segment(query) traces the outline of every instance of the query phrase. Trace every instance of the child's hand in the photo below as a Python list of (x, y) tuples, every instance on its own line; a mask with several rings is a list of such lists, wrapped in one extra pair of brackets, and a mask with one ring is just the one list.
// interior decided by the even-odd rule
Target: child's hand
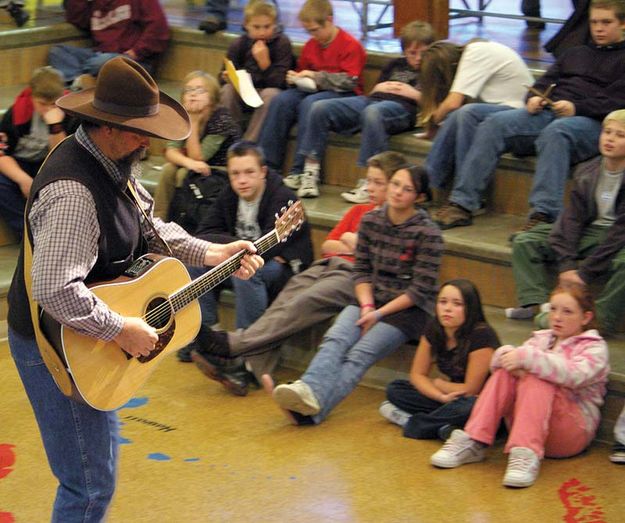
[(271, 64), (269, 49), (265, 41), (261, 40), (257, 40), (252, 46), (251, 51), (253, 56), (259, 67), (263, 70), (267, 69)]
[(509, 372), (515, 371), (521, 368), (521, 362), (517, 350), (511, 350), (505, 354), (500, 357), (499, 362), (502, 368)]
[(568, 282), (581, 285), (585, 285), (585, 281), (581, 279), (577, 270), (569, 270), (563, 272), (559, 274), (559, 279), (560, 283), (564, 283)]
[(443, 392), (438, 400), (442, 403), (449, 403), (465, 395), (465, 391), (453, 391), (455, 392), (444, 393)]
[(377, 310), (368, 308), (362, 311), (360, 319), (356, 323), (357, 326), (361, 327), (362, 330), (361, 335), (362, 336), (379, 321), (378, 319), (380, 314)]
[(575, 106), (572, 102), (565, 100), (560, 100), (553, 103), (552, 108), (553, 112), (555, 113), (557, 117), (570, 117), (575, 116), (576, 112)]
[(210, 176), (211, 172), (210, 166), (206, 162), (190, 159), (187, 163), (186, 167), (188, 170), (202, 174), (204, 176)]
[(286, 82), (291, 85), (295, 83), (296, 79), (298, 78), (298, 74), (297, 72), (293, 70), (288, 70), (286, 76)]
[(543, 110), (546, 104), (543, 98), (535, 96), (528, 99), (526, 105), (526, 110), (531, 114), (535, 114)]
[(184, 107), (188, 112), (192, 122), (197, 122), (201, 117), (204, 110), (208, 108), (209, 104), (206, 100), (196, 99), (188, 101), (184, 104)]

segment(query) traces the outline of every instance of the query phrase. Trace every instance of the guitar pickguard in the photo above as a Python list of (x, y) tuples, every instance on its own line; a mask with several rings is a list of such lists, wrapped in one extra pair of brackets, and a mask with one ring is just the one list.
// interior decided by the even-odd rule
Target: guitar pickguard
[(142, 363), (146, 363), (150, 361), (156, 357), (166, 348), (174, 334), (176, 321), (175, 323), (175, 319), (168, 328), (163, 332), (159, 334), (159, 338), (155, 346), (154, 350), (152, 350), (148, 356), (141, 356), (137, 357), (137, 360)]

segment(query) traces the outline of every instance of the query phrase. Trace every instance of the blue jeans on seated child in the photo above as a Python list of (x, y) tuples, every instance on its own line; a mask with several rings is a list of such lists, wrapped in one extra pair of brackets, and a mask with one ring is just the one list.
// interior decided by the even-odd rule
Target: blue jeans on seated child
[(310, 386), (321, 406), (321, 411), (311, 419), (317, 424), (321, 423), (339, 402), (343, 400), (357, 385), (367, 370), (375, 363), (392, 352), (408, 340), (408, 336), (399, 329), (383, 322), (378, 322), (362, 336), (361, 327), (356, 326), (356, 322), (360, 317), (360, 308), (350, 304), (340, 313), (332, 327), (326, 332), (317, 353), (300, 379)]
[(563, 206), (565, 184), (568, 177), (571, 165), (598, 155), (598, 140), (602, 125), (599, 121), (587, 117), (579, 116), (557, 118), (551, 110), (546, 109), (531, 115), (525, 108), (494, 113), (480, 124), (466, 159), (459, 168), (449, 200), (471, 211), (480, 208), (481, 200), (501, 155), (506, 152), (511, 152), (519, 156), (537, 154), (536, 169), (529, 201), (531, 209), (556, 219)]
[(513, 109), (509, 106), (504, 105), (481, 103), (471, 103), (463, 106), (449, 113), (438, 130), (426, 159), (425, 165), (432, 187), (443, 188), (453, 178), (463, 164), (474, 142), (478, 125), (492, 114), (498, 112)]
[(450, 403), (440, 403), (422, 394), (407, 380), (396, 380), (387, 385), (387, 399), (395, 406), (411, 415), (403, 430), (403, 436), (416, 439), (434, 439), (438, 437), (438, 430), (445, 425), (449, 425), (462, 428), (469, 418), (477, 396), (460, 397)]
[(413, 127), (413, 120), (411, 116), (400, 103), (384, 100), (378, 100), (363, 96), (350, 96), (345, 98), (317, 101), (313, 104), (309, 114), (305, 135), (299, 143), (297, 154), (298, 158), (312, 157), (319, 160), (323, 159), (325, 153), (328, 137), (330, 131), (346, 134), (353, 134), (362, 130), (361, 142), (357, 164), (363, 168), (370, 157), (381, 152), (388, 150), (388, 144), (389, 136), (408, 130)]
[(119, 432), (117, 413), (100, 411), (68, 398), (61, 393), (43, 362), (34, 338), (23, 337), (9, 328), (9, 346), (41, 432), (43, 442), (51, 470), (59, 482), (51, 519), (52, 523), (83, 523), (103, 521), (115, 489), (118, 456)]
[[(302, 149), (302, 141), (310, 122), (309, 115), (312, 106), (316, 101), (350, 95), (351, 93), (342, 94), (332, 91), (323, 91), (312, 93), (308, 93), (295, 88), (290, 88), (273, 98), (269, 107), (258, 141), (264, 152), (267, 165), (278, 172), (282, 172), (290, 130), (294, 123), (298, 124), (296, 152)], [(295, 173), (302, 173), (305, 157), (296, 154), (291, 171)]]
[[(82, 74), (89, 74), (96, 77), (100, 69), (107, 61), (122, 54), (109, 52), (100, 52), (90, 48), (77, 47), (68, 45), (56, 45), (50, 48), (48, 58), (49, 64), (63, 73), (66, 82), (71, 83), (74, 79)], [(153, 65), (142, 60), (140, 63), (149, 73), (152, 73)]]

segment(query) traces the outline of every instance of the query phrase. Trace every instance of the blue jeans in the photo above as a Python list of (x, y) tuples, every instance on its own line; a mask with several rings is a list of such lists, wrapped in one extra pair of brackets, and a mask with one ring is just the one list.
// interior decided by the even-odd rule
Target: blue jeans
[(206, 0), (205, 4), (206, 8), (206, 13), (213, 16), (222, 21), (226, 21), (229, 3), (229, 0)]
[(360, 308), (350, 304), (340, 313), (332, 327), (326, 332), (318, 351), (301, 379), (310, 386), (321, 406), (321, 411), (311, 419), (317, 424), (321, 423), (329, 414), (356, 386), (369, 368), (408, 340), (408, 336), (399, 329), (383, 322), (376, 323), (366, 334), (361, 336), (361, 328), (355, 325), (360, 316)]
[[(236, 328), (246, 328), (257, 320), (264, 312), (269, 304), (271, 295), (275, 297), (279, 291), (277, 287), (281, 288), (291, 275), (290, 265), (280, 263), (274, 260), (268, 260), (265, 264), (253, 277), (247, 280), (242, 280), (238, 278), (231, 278), (228, 283), (232, 285), (235, 295), (236, 319)], [(202, 324), (208, 327), (218, 322), (218, 291), (212, 290), (199, 298), (202, 315)], [(193, 280), (205, 273), (207, 269), (192, 267), (187, 267)]]
[(549, 109), (531, 115), (524, 108), (495, 113), (479, 125), (471, 148), (455, 179), (450, 201), (470, 210), (479, 209), (481, 198), (495, 169), (501, 153), (512, 152), (518, 156), (537, 155), (536, 170), (529, 199), (531, 209), (556, 219), (563, 206), (564, 189), (571, 165), (588, 159), (598, 154), (598, 141), (602, 123), (590, 118), (577, 116), (558, 118)]
[(301, 147), (296, 151), (299, 157), (312, 157), (320, 161), (324, 157), (329, 131), (347, 134), (352, 134), (362, 131), (358, 165), (365, 167), (368, 159), (375, 154), (388, 150), (388, 142), (389, 136), (409, 129), (414, 125), (411, 116), (400, 103), (392, 101), (375, 100), (365, 96), (350, 96), (344, 98), (318, 101), (313, 104), (309, 116), (305, 135), (300, 143)]
[(512, 110), (510, 106), (484, 103), (471, 103), (463, 106), (448, 114), (438, 131), (426, 160), (425, 166), (432, 185), (437, 188), (443, 188), (449, 181), (454, 179), (456, 172), (463, 164), (473, 144), (478, 125), (493, 113), (506, 110)]
[(103, 520), (115, 489), (118, 456), (119, 430), (116, 412), (102, 412), (69, 399), (59, 391), (41, 358), (34, 338), (26, 338), (9, 329), (9, 344), (13, 358), (36, 417), (51, 470), (59, 482), (53, 509), (52, 522), (65, 523), (99, 522)]
[(395, 406), (411, 415), (403, 430), (403, 436), (416, 439), (434, 439), (438, 437), (438, 430), (445, 425), (451, 425), (462, 429), (469, 418), (477, 396), (464, 396), (447, 403), (441, 403), (430, 398), (421, 393), (407, 380), (395, 380), (387, 386), (387, 399)]
[[(263, 149), (267, 165), (278, 172), (282, 171), (290, 129), (297, 121), (298, 127), (296, 151), (300, 151), (307, 128), (310, 122), (309, 117), (312, 105), (317, 101), (346, 96), (332, 91), (322, 91), (310, 94), (294, 88), (290, 88), (281, 93), (271, 101), (264, 124), (261, 130), (258, 143)], [(302, 173), (305, 157), (296, 153), (291, 172)]]
[[(82, 74), (89, 74), (96, 77), (100, 69), (108, 60), (121, 55), (118, 53), (97, 51), (92, 48), (84, 48), (67, 45), (55, 45), (49, 50), (48, 60), (49, 64), (63, 73), (66, 82), (71, 83), (74, 79)], [(146, 61), (138, 62), (151, 74), (154, 68), (153, 63)]]

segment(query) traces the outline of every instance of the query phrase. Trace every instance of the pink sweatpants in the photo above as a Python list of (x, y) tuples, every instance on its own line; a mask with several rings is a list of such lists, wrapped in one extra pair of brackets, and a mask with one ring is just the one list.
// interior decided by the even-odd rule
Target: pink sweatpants
[(579, 453), (588, 446), (594, 435), (587, 431), (582, 411), (566, 390), (558, 385), (545, 381), (529, 373), (519, 379), (503, 369), (498, 369), (488, 380), (475, 405), (464, 430), (473, 439), (489, 445), (493, 442), (502, 417), (506, 420), (509, 430), (509, 436), (504, 451), (509, 452), (511, 448), (518, 447), (531, 448), (541, 459), (545, 456), (550, 457), (568, 457)]

